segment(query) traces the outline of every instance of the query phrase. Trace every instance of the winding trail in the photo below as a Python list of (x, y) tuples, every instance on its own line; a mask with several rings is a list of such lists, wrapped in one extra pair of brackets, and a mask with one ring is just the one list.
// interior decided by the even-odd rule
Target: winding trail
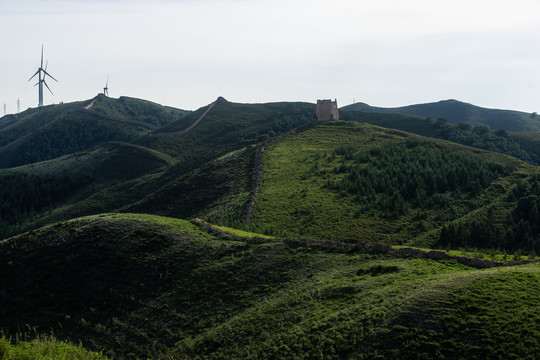
[(193, 128), (199, 124), (199, 123), (208, 113), (214, 106), (217, 102), (219, 100), (214, 100), (216, 101), (212, 102), (199, 118), (193, 123), (190, 126), (183, 130), (172, 132), (158, 132), (154, 135), (167, 136), (172, 136), (181, 135), (187, 133), (193, 129)]
[(110, 141), (107, 143), (118, 145), (120, 146), (134, 148), (140, 150), (165, 163), (168, 165), (173, 165), (173, 163), (168, 159), (149, 149), (145, 147), (138, 145), (127, 143), (120, 141)]
[(84, 109), (88, 110), (94, 105), (95, 99), (95, 97), (91, 102), (91, 103), (84, 107)]
[[(99, 112), (90, 109), (94, 106), (95, 98), (89, 104), (85, 106), (78, 109), (80, 111), (94, 115), (100, 116), (100, 117), (111, 120), (126, 123), (142, 126), (152, 130), (159, 128), (155, 125), (147, 122), (136, 120), (118, 117)], [(172, 136), (181, 135), (187, 133), (200, 123), (217, 102), (218, 102), (219, 98), (218, 98), (208, 106), (208, 107), (198, 119), (188, 127), (183, 130), (172, 132), (158, 132), (153, 135), (166, 136)]]

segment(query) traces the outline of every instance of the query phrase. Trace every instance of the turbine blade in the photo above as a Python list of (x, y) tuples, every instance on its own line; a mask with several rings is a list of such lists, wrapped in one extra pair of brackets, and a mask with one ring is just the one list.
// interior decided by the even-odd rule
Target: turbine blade
[(57, 82), (59, 81), (57, 80), (52, 76), (44, 70), (43, 69), (44, 73), (45, 74)]
[(28, 80), (28, 82), (38, 74), (40, 70), (39, 69), (35, 72), (37, 73), (33, 73), (35, 74)]
[(44, 84), (51, 93), (53, 95), (54, 95), (50, 88), (48, 86), (46, 82), (44, 80), (43, 82)]
[(48, 70), (47, 69), (48, 64), (48, 60), (47, 59), (46, 64), (44, 71)]
[(43, 68), (43, 45), (42, 43), (41, 58), (41, 68)]

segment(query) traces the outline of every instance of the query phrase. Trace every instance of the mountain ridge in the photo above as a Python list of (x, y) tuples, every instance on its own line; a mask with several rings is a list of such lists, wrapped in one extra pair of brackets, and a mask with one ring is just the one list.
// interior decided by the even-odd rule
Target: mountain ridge
[[(18, 127), (11, 121), (0, 128), (0, 142), (25, 144), (10, 153), (0, 144), (0, 155), (22, 156), (16, 160), (26, 164), (0, 169), (0, 283), (0, 358), (11, 351), (9, 343), (55, 333), (58, 348), (70, 342), (117, 359), (149, 358), (164, 359), (317, 359), (383, 359), (534, 358), (540, 351), (540, 171), (532, 160), (540, 147), (540, 141), (534, 133), (514, 133), (410, 115), (341, 110), (342, 121), (317, 122), (313, 103), (236, 104), (222, 99), (190, 113), (131, 98), (112, 99), (99, 96), (93, 105), (102, 114), (155, 124), (156, 130), (76, 111), (90, 101), (27, 112)], [(22, 151), (33, 147), (48, 160), (35, 162)], [(19, 341), (18, 349), (40, 345)], [(505, 154), (521, 154), (528, 163)], [(183, 132), (161, 137), (158, 132)], [(91, 137), (97, 124), (103, 131)]]
[(376, 107), (360, 102), (342, 107), (343, 110), (372, 112), (395, 113), (399, 113), (426, 117), (430, 117), (436, 119), (442, 118), (453, 123), (467, 123), (473, 125), (486, 125), (495, 130), (501, 129), (509, 131), (540, 132), (540, 117), (535, 113), (526, 113), (521, 111), (497, 109), (485, 108), (453, 99), (437, 101), (436, 102), (417, 104), (398, 107)]

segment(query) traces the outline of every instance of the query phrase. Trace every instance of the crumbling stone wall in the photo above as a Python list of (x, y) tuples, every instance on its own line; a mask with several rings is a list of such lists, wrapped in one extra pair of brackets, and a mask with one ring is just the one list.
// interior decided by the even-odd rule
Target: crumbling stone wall
[(337, 99), (333, 101), (331, 100), (317, 100), (317, 106), (316, 110), (317, 116), (319, 121), (326, 121), (339, 120), (339, 116), (337, 103)]

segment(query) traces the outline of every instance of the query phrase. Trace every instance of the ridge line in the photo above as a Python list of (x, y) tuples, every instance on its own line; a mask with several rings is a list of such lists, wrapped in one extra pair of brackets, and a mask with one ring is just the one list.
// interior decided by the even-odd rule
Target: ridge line
[(199, 118), (193, 123), (189, 126), (186, 129), (173, 132), (158, 132), (154, 135), (166, 136), (170, 136), (181, 135), (187, 133), (193, 129), (193, 128), (199, 124), (199, 123), (207, 114), (214, 106), (217, 102), (219, 100), (214, 100), (216, 101), (212, 102)]

